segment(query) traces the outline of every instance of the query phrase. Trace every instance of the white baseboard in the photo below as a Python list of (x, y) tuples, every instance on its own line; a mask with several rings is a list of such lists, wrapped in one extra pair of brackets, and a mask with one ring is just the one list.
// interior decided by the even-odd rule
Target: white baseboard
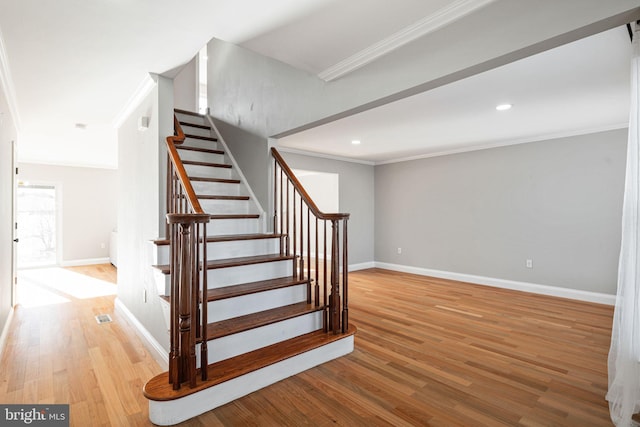
[(6, 322), (1, 334), (0, 335), (0, 360), (2, 356), (5, 348), (7, 339), (8, 337), (10, 326), (12, 322), (14, 313), (14, 309), (12, 306), (7, 317)]
[(169, 357), (168, 353), (130, 311), (119, 298), (115, 298), (115, 309), (125, 316), (135, 329), (152, 356), (160, 365), (163, 370), (168, 370), (168, 365)]
[(110, 257), (105, 257), (103, 258), (93, 258), (85, 259), (71, 260), (61, 261), (61, 267), (67, 267), (80, 266), (100, 264), (105, 264), (110, 263)]
[(374, 268), (376, 267), (376, 263), (372, 261), (373, 262), (367, 262), (355, 264), (350, 264), (348, 268), (350, 272), (352, 271), (356, 271), (365, 269)]
[(379, 268), (425, 276), (435, 277), (501, 288), (572, 299), (609, 305), (615, 305), (616, 295), (593, 292), (574, 289), (523, 282), (458, 273), (415, 267), (401, 265), (381, 262), (375, 262), (375, 267)]

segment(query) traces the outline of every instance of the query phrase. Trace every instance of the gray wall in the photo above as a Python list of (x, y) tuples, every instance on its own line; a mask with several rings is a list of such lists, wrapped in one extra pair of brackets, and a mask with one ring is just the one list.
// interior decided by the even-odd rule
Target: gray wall
[(340, 211), (351, 214), (348, 225), (349, 239), (349, 265), (374, 262), (374, 167), (369, 165), (302, 155), (292, 153), (280, 152), (290, 168), (339, 174), (339, 201)]
[[(61, 245), (62, 250), (61, 259), (62, 263), (95, 258), (107, 258), (109, 254), (110, 231), (116, 229), (117, 221), (117, 171), (112, 169), (105, 169), (44, 165), (28, 163), (19, 163), (19, 180), (35, 183), (55, 184), (60, 190), (61, 197), (62, 233)], [(105, 243), (105, 248), (100, 247)]]
[(181, 109), (194, 112), (198, 112), (198, 86), (197, 55), (189, 62), (183, 66), (183, 67), (173, 80), (173, 88), (174, 108)]
[[(627, 130), (618, 130), (593, 134), (377, 166), (375, 170), (375, 260), (381, 262), (612, 294), (616, 292), (617, 266), (620, 243), (622, 198), (623, 194)], [(533, 259), (533, 269), (526, 268), (525, 259)]]
[[(168, 337), (154, 280), (152, 266), (152, 245), (150, 241), (164, 235), (164, 192), (166, 151), (164, 139), (172, 122), (172, 99), (173, 89), (170, 80), (158, 76), (158, 84), (118, 130), (119, 156), (118, 183), (118, 298), (160, 344), (168, 348)], [(137, 127), (138, 116), (150, 116), (150, 125), (147, 131), (139, 131)], [(148, 293), (147, 301), (143, 302), (143, 289)]]
[(269, 168), (271, 160), (267, 139), (251, 133), (243, 129), (218, 120), (214, 120), (216, 126), (243, 174), (262, 207), (265, 211), (269, 212), (269, 182), (267, 178), (270, 176), (269, 172)]
[(12, 305), (12, 289), (13, 271), (12, 267), (13, 257), (13, 188), (12, 145), (16, 137), (16, 130), (13, 124), (4, 93), (0, 84), (0, 200), (3, 200), (0, 204), (0, 333), (4, 330)]

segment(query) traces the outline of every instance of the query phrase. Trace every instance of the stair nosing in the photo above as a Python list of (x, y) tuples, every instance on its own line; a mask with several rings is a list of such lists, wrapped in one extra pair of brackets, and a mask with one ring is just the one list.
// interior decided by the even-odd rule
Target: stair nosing
[(211, 126), (207, 125), (192, 123), (181, 121), (179, 121), (179, 124), (183, 126), (192, 127), (199, 128), (197, 129), (211, 130)]
[(259, 281), (221, 287), (219, 288), (208, 289), (206, 299), (208, 302), (212, 302), (247, 295), (278, 289), (295, 286), (308, 283), (311, 279), (301, 279), (289, 276), (279, 278)]
[(206, 167), (227, 168), (227, 169), (232, 168), (232, 165), (228, 164), (217, 163), (213, 163), (197, 161), (188, 160), (184, 160), (182, 161), (183, 165), (202, 166)]
[(217, 183), (234, 184), (240, 184), (242, 180), (236, 179), (219, 178), (209, 177), (190, 177), (188, 178), (192, 181), (203, 182), (213, 182)]
[(209, 141), (218, 141), (218, 139), (214, 137), (208, 136), (202, 136), (198, 135), (188, 134), (184, 133), (185, 139), (187, 138), (204, 140)]
[(195, 116), (203, 118), (207, 117), (204, 115), (199, 113), (181, 109), (174, 108), (174, 113), (182, 114), (187, 115)]
[[(255, 329), (316, 312), (324, 310), (325, 307), (301, 302), (262, 311), (219, 321), (207, 324), (207, 341), (209, 341)], [(242, 320), (253, 319), (259, 318), (255, 321), (242, 324)], [(225, 328), (226, 325), (232, 325), (231, 327)], [(260, 319), (259, 315), (266, 316)]]
[(176, 145), (176, 149), (180, 150), (195, 151), (204, 153), (213, 154), (224, 155), (224, 151), (215, 149), (210, 149), (192, 146), (182, 145)]
[[(210, 243), (232, 241), (255, 240), (277, 238), (281, 238), (284, 234), (276, 234), (257, 233), (253, 234), (246, 234), (211, 236), (207, 236), (207, 242)], [(156, 239), (151, 242), (157, 245), (169, 245), (169, 239)]]
[(204, 200), (230, 200), (245, 201), (250, 200), (250, 196), (243, 196), (221, 195), (210, 195), (198, 194), (200, 195), (196, 195), (196, 198)]
[[(270, 255), (264, 255), (241, 257), (213, 260), (207, 260), (206, 265), (206, 270), (213, 270), (223, 268), (229, 268), (250, 265), (260, 264), (272, 262), (288, 261), (292, 260), (296, 257), (292, 255), (268, 254)], [(160, 265), (151, 266), (159, 270), (164, 274), (170, 274), (170, 266), (167, 264), (162, 264)]]

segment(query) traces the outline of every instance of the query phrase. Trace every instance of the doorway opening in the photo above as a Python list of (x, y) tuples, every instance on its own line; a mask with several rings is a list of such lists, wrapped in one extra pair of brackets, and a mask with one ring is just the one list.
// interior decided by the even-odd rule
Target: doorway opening
[(56, 265), (58, 258), (57, 231), (57, 205), (56, 188), (52, 185), (32, 185), (25, 183), (19, 183), (17, 190), (17, 232), (18, 238), (17, 269), (50, 266)]

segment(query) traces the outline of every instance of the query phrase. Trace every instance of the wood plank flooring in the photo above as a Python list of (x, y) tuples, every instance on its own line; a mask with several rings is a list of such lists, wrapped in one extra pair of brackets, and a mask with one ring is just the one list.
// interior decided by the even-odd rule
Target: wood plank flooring
[[(607, 385), (607, 360), (613, 311), (613, 307), (373, 269), (350, 274), (350, 320), (358, 327), (353, 354), (312, 369), (185, 422), (181, 426), (421, 426), (611, 426), (605, 396)], [(49, 306), (17, 309), (0, 371), (0, 403), (71, 403), (71, 425), (111, 426), (151, 425), (147, 418), (147, 406), (141, 390), (145, 381), (161, 371), (124, 320), (113, 314), (113, 296), (109, 296)], [(93, 317), (101, 313), (111, 313), (115, 322), (98, 326)]]

